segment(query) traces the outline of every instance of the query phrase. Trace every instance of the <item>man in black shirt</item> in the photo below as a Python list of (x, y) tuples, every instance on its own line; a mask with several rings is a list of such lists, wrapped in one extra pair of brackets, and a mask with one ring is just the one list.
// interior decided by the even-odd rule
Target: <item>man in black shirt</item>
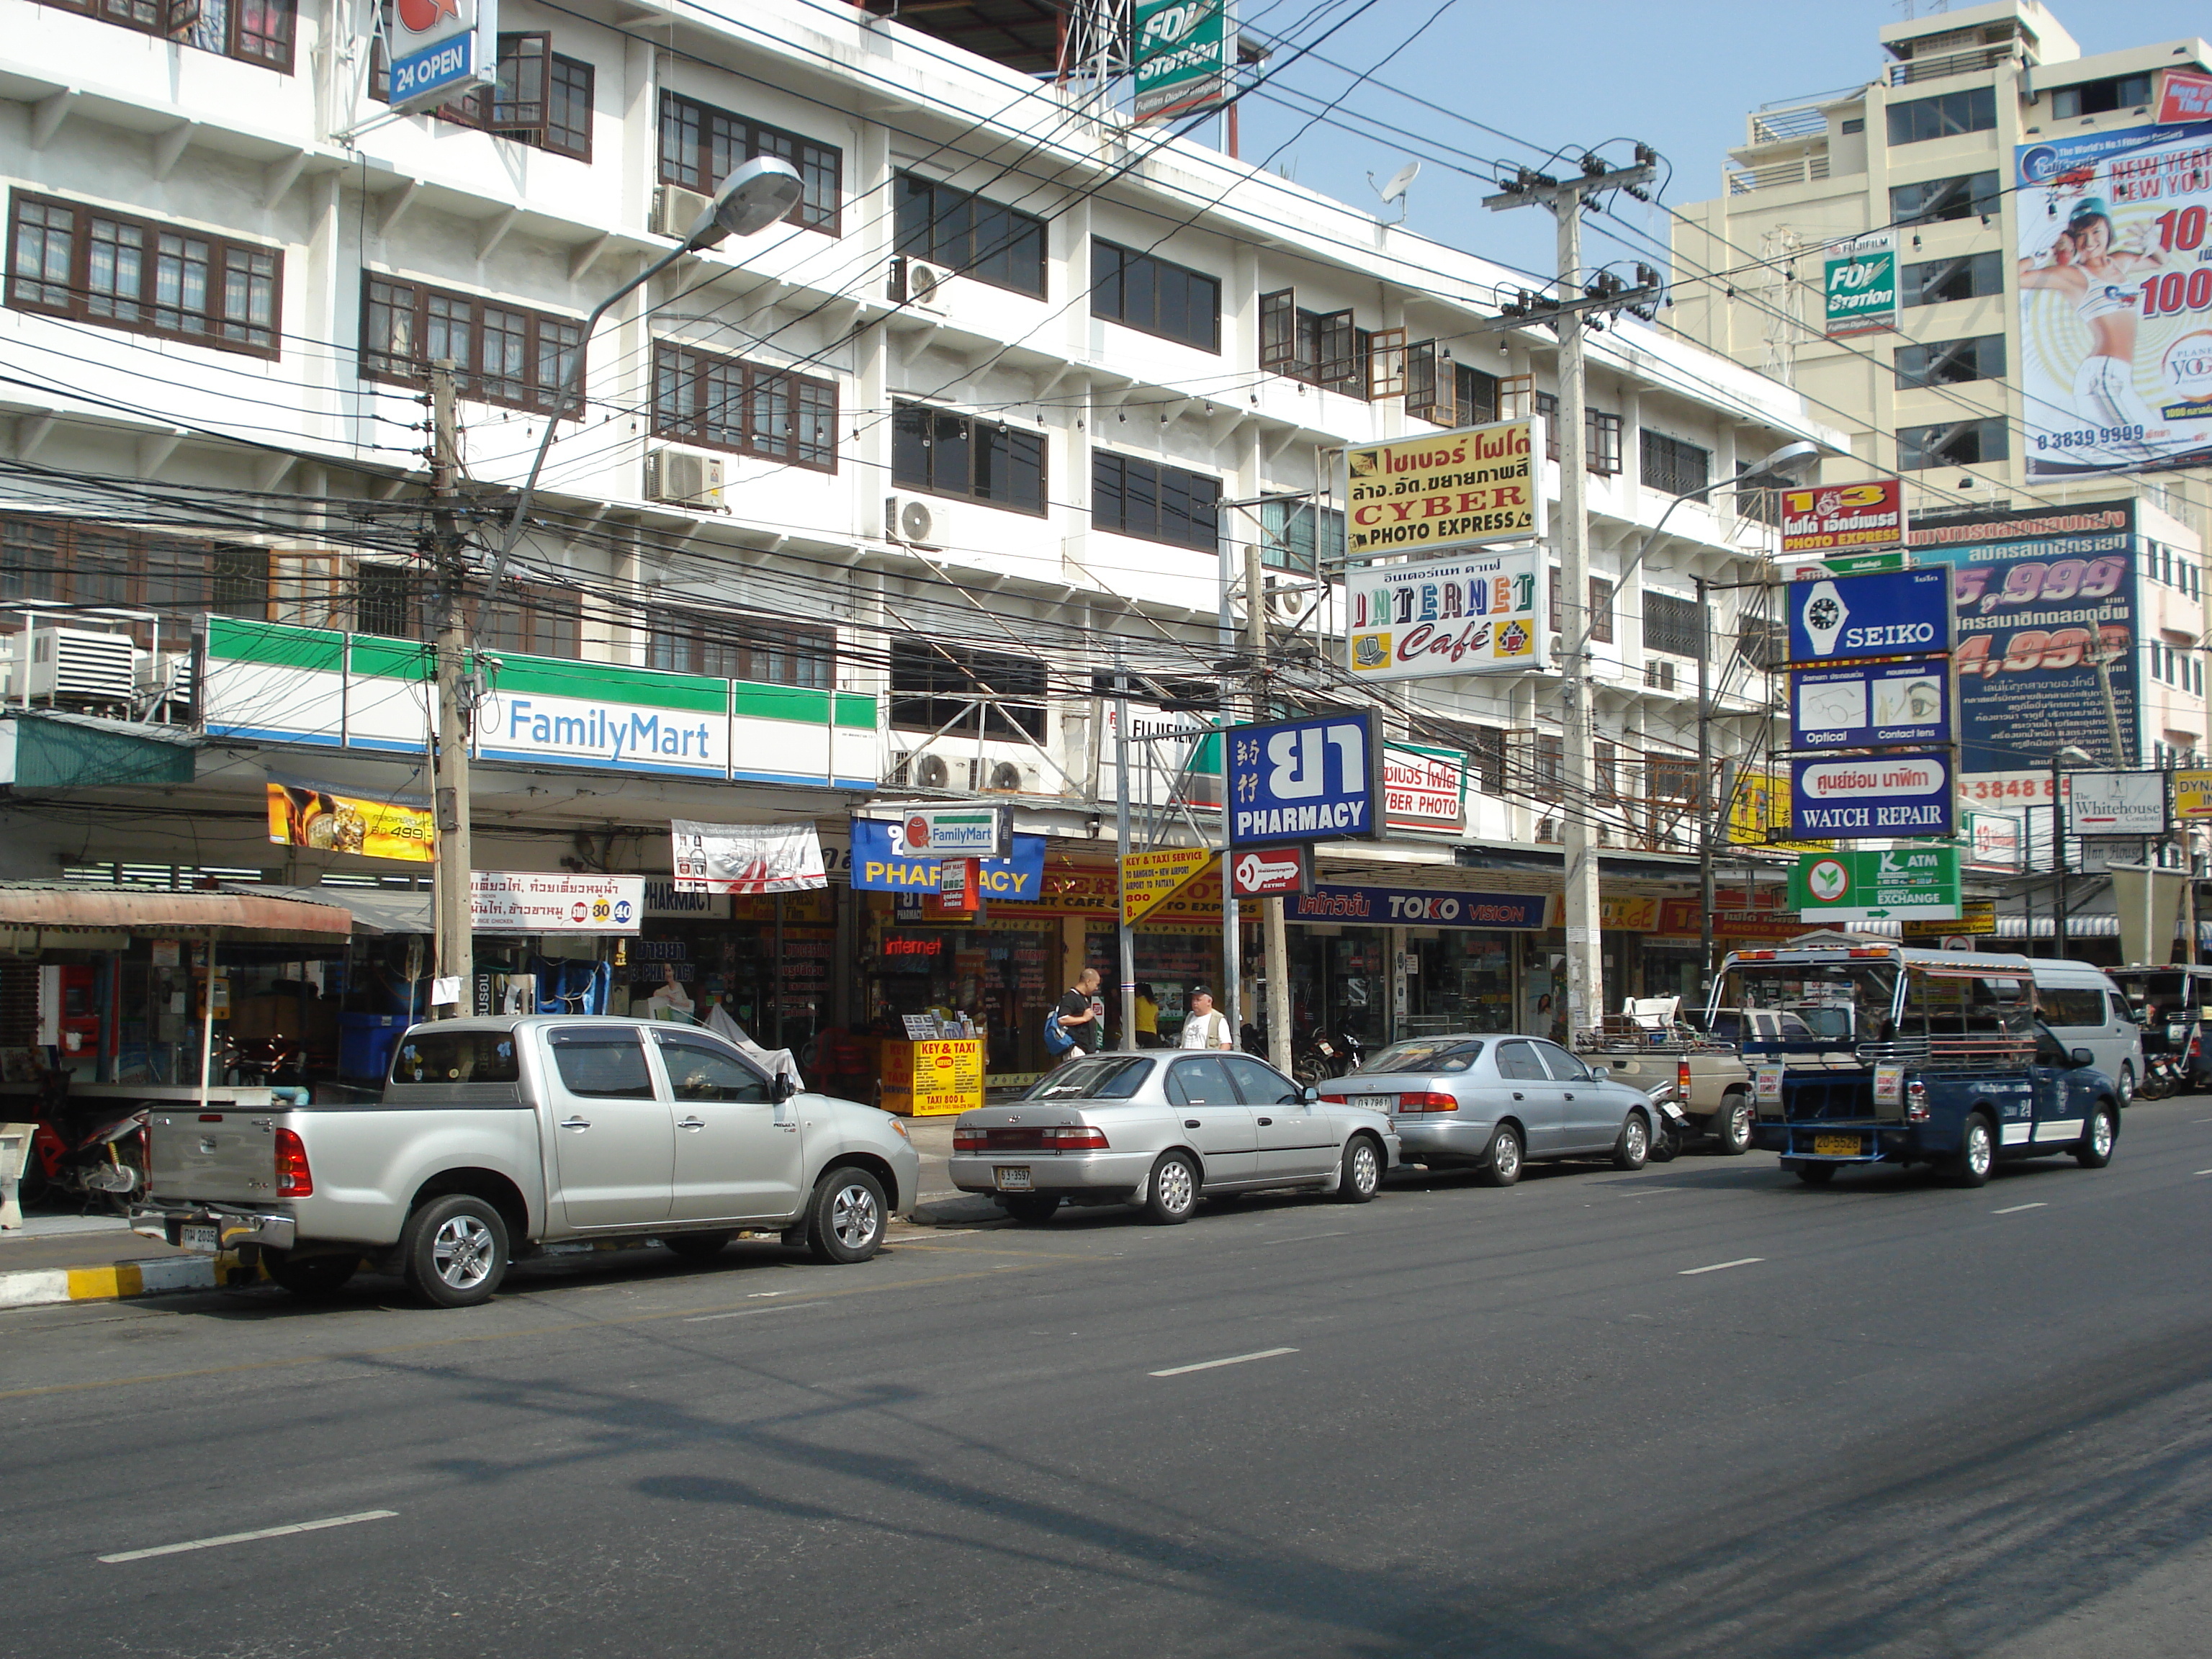
[(1061, 1027), (1074, 1042), (1062, 1059), (1098, 1051), (1103, 1042), (1103, 1003), (1096, 999), (1101, 978), (1096, 969), (1085, 968), (1072, 988), (1066, 992), (1056, 1007)]

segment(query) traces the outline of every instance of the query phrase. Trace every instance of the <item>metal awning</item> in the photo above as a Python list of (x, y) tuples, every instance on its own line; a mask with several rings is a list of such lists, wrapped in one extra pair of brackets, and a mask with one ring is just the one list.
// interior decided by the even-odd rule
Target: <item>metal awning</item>
[(350, 934), (353, 919), (346, 911), (283, 896), (236, 890), (171, 890), (60, 883), (0, 883), (0, 928), (76, 930), (173, 939), (205, 939), (216, 931), (227, 940), (278, 944), (325, 943)]
[(265, 885), (249, 886), (230, 886), (225, 890), (244, 894), (274, 894), (290, 901), (338, 909), (350, 918), (353, 932), (367, 935), (432, 935), (434, 932), (432, 892), (366, 887)]

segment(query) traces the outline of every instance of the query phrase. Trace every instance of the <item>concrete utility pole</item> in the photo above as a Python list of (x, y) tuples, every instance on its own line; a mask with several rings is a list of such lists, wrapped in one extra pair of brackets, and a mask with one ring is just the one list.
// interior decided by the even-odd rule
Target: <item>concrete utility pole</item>
[(432, 754), (437, 860), (434, 873), (435, 949), (434, 976), (460, 980), (457, 1003), (432, 1009), (434, 1016), (454, 1018), (471, 1012), (473, 976), (471, 886), (471, 856), (467, 711), (463, 703), (467, 632), (465, 608), (465, 551), (457, 509), (459, 468), (454, 362), (441, 359), (431, 367), (433, 538), (436, 733)]
[[(1263, 925), (1262, 977), (1266, 988), (1265, 1008), (1269, 1061), (1286, 1075), (1291, 1069), (1289, 971), (1285, 899), (1278, 896), (1261, 898)], [(1249, 720), (1257, 722), (1264, 717), (1261, 675), (1268, 651), (1264, 570), (1261, 552), (1256, 542), (1247, 542), (1243, 551), (1247, 616), (1246, 645), (1255, 666)], [(1224, 906), (1236, 906), (1232, 880), (1224, 861)]]
[(1556, 220), (1559, 311), (1549, 317), (1559, 334), (1557, 443), (1561, 483), (1557, 537), (1560, 555), (1559, 606), (1563, 639), (1571, 644), (1561, 663), (1564, 787), (1561, 817), (1565, 871), (1565, 920), (1569, 1032), (1596, 1024), (1604, 1012), (1599, 869), (1593, 820), (1595, 796), (1595, 732), (1587, 659), (1589, 581), (1583, 328), (1582, 310), (1573, 305), (1582, 295), (1580, 219), (1584, 203), (1593, 195), (1643, 185), (1656, 171), (1649, 161), (1608, 171), (1595, 156), (1585, 156), (1582, 176), (1558, 181), (1525, 173), (1509, 194), (1485, 199), (1494, 210), (1536, 201), (1550, 208)]
[(1114, 666), (1116, 789), (1117, 894), (1121, 909), (1117, 920), (1121, 1050), (1133, 1053), (1137, 1048), (1135, 970), (1133, 930), (1127, 918), (1127, 860), (1132, 851), (1131, 803), (1128, 774), (1128, 720), (1127, 680), (1121, 653), (1116, 650)]

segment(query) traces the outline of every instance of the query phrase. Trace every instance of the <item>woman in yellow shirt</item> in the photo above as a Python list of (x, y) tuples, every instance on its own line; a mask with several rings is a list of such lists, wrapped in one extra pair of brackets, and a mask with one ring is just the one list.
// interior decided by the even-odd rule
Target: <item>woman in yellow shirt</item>
[(1135, 985), (1135, 1030), (1138, 1046), (1141, 1048), (1157, 1048), (1161, 1046), (1158, 1027), (1159, 1008), (1149, 982), (1140, 981)]

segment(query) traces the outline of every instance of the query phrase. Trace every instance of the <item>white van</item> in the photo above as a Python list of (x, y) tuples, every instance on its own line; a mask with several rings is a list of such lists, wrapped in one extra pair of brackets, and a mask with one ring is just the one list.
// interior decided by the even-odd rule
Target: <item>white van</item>
[(2143, 1072), (2142, 1032), (2131, 1016), (2125, 995), (2101, 968), (2082, 962), (2032, 958), (2039, 1016), (2067, 1048), (2087, 1048), (2095, 1056), (2095, 1066), (2115, 1081), (2122, 1106), (2130, 1103)]

